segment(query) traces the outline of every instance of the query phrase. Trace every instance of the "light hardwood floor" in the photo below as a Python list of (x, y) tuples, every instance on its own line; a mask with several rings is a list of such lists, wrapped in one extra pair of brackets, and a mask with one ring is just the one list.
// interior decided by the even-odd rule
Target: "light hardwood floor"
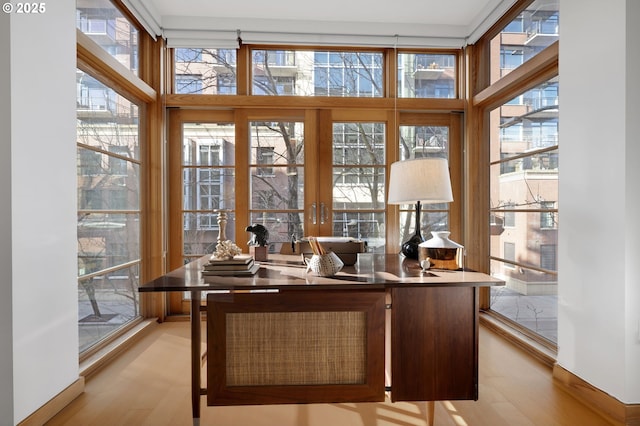
[[(159, 325), (132, 348), (87, 380), (85, 392), (51, 420), (46, 425), (111, 426), (124, 425), (183, 426), (192, 425), (190, 406), (189, 325), (185, 322), (168, 322)], [(492, 332), (481, 327), (480, 342), (480, 388), (478, 401), (454, 401), (436, 402), (435, 425), (440, 426), (556, 426), (595, 426), (610, 425), (602, 417), (576, 400), (553, 381), (550, 368), (533, 359)], [(421, 426), (426, 425), (426, 403), (390, 403), (328, 404), (230, 407), (207, 407), (203, 396), (201, 426)]]

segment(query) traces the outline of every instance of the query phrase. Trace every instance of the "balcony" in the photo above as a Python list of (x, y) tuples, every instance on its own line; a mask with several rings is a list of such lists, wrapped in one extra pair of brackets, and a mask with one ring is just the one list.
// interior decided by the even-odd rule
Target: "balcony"
[(80, 18), (77, 23), (77, 27), (85, 34), (88, 36), (98, 44), (102, 46), (106, 46), (116, 44), (116, 34), (115, 21), (104, 19), (92, 19)]
[(421, 69), (417, 69), (414, 73), (414, 78), (417, 80), (438, 80), (445, 70), (441, 68), (423, 68)]

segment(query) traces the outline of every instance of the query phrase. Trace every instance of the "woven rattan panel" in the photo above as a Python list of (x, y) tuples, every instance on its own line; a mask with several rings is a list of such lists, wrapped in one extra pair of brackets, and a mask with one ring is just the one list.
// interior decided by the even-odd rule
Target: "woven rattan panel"
[(277, 312), (255, 313), (226, 313), (226, 386), (267, 385), (282, 385), (361, 384), (366, 382), (366, 312)]

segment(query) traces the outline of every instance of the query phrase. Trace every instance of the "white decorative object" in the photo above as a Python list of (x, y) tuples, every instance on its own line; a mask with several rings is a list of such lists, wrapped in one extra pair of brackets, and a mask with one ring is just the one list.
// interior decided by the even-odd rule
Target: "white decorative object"
[(461, 245), (449, 239), (450, 231), (432, 231), (432, 238), (419, 244), (418, 248), (419, 260), (422, 267), (422, 261), (428, 261), (431, 268), (453, 270), (455, 270), (463, 268), (464, 247)]
[(233, 241), (229, 240), (225, 240), (220, 242), (216, 246), (216, 251), (212, 254), (217, 259), (233, 259), (233, 257), (242, 253), (242, 251)]
[(333, 276), (343, 268), (344, 264), (340, 258), (333, 252), (329, 252), (324, 254), (314, 254), (310, 259), (304, 258), (307, 265), (307, 273), (312, 272), (315, 276), (328, 277)]

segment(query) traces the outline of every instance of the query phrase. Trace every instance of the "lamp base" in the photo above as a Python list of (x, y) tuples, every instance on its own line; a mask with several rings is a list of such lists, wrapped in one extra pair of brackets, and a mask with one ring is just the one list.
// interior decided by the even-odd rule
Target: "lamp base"
[(421, 235), (417, 233), (417, 234), (413, 235), (410, 239), (403, 243), (401, 247), (401, 253), (406, 257), (412, 259), (418, 259), (419, 255), (419, 251), (418, 247), (424, 240)]

